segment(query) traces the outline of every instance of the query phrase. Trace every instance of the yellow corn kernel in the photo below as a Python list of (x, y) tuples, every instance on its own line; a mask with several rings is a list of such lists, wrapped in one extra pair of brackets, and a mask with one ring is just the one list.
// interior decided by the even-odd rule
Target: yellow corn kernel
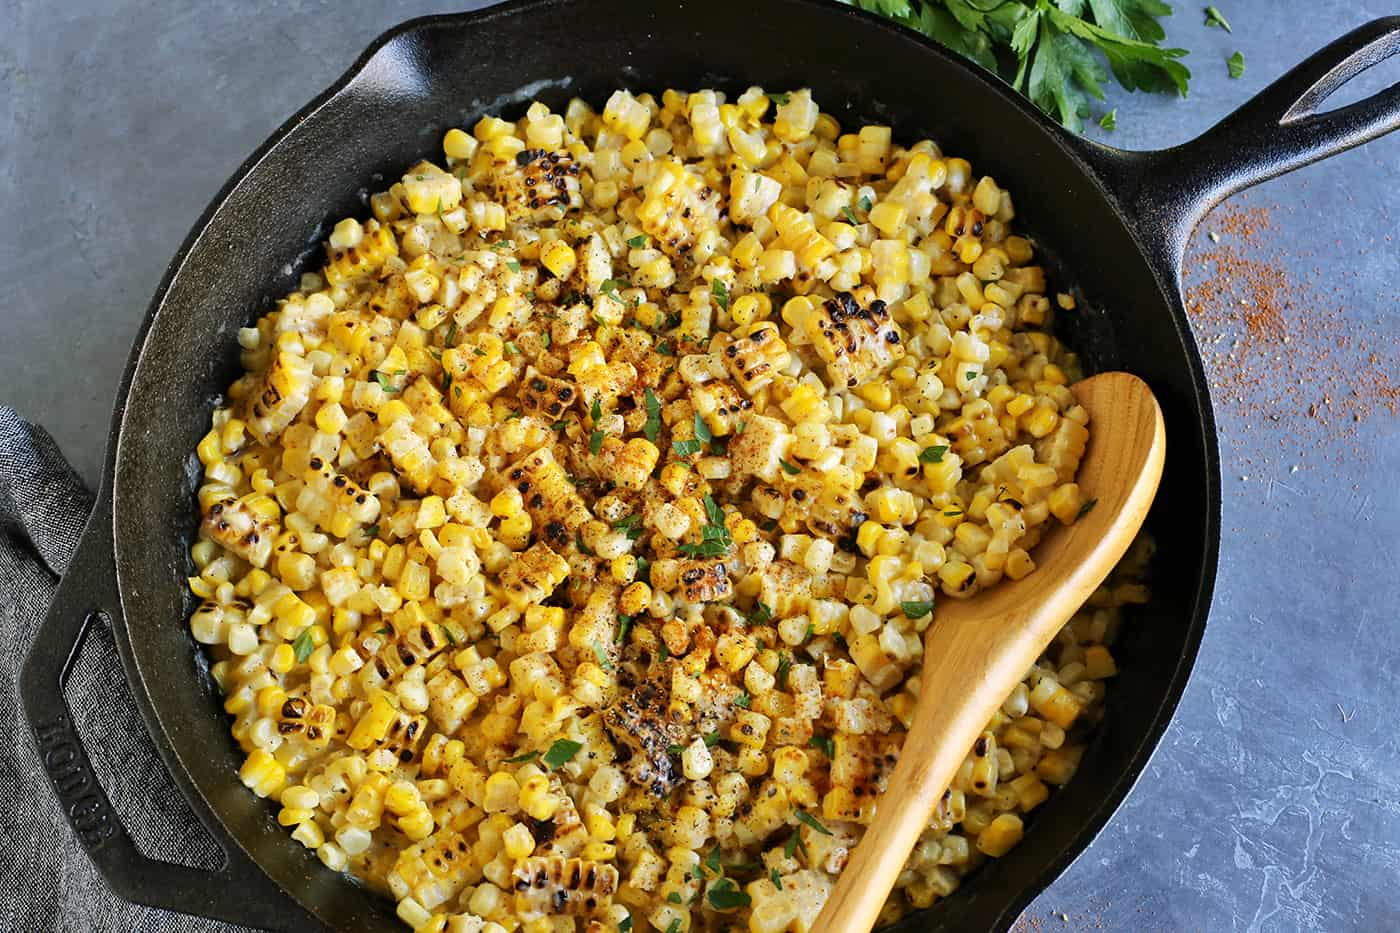
[(993, 857), (1001, 857), (1011, 850), (1023, 837), (1023, 822), (1017, 815), (1004, 813), (997, 817), (984, 829), (978, 834), (976, 845), (978, 850), (984, 854)]

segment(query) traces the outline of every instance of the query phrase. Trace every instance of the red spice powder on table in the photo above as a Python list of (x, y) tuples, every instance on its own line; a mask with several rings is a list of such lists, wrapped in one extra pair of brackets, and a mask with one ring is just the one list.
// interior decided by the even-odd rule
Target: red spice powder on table
[(1283, 257), (1270, 249), (1271, 210), (1227, 204), (1203, 221), (1188, 252), (1184, 272), (1185, 303), (1203, 356), (1224, 440), (1236, 446), (1240, 464), (1251, 465), (1255, 459), (1239, 450), (1242, 440), (1258, 449), (1258, 431), (1277, 435), (1281, 463), (1290, 469), (1304, 462), (1302, 450), (1321, 450), (1327, 457), (1351, 459), (1366, 453), (1356, 427), (1377, 415), (1400, 415), (1400, 335), (1395, 328), (1359, 320), (1345, 305), (1356, 276), (1343, 270), (1301, 270), (1298, 257)]

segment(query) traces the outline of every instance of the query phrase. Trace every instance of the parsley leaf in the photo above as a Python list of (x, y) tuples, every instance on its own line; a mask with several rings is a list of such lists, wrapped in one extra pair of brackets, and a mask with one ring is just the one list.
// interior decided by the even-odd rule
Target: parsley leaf
[(794, 857), (797, 852), (801, 851), (805, 857), (807, 850), (799, 832), (794, 832), (784, 845), (784, 852), (786, 857), (790, 859)]
[(624, 644), (632, 626), (633, 621), (631, 616), (624, 615), (620, 615), (618, 631), (614, 641), (617, 644)]
[(1177, 60), (1186, 55), (1185, 49), (1161, 47), (1166, 33), (1158, 19), (1171, 13), (1171, 6), (1160, 0), (928, 0), (914, 5), (907, 0), (846, 0), (854, 5), (890, 18), (929, 37), (1008, 80), (1038, 106), (1073, 131), (1081, 131), (1083, 119), (1089, 115), (1089, 99), (1104, 99), (1103, 85), (1111, 76), (1126, 89), (1186, 95), (1191, 72)]
[(704, 743), (707, 748), (712, 748), (719, 744), (721, 737), (718, 729), (704, 735), (703, 738)]
[(667, 899), (670, 903), (677, 904), (683, 904), (683, 897), (677, 891), (672, 891), (667, 895)]
[(660, 415), (661, 405), (651, 388), (645, 388), (645, 406), (647, 413), (647, 419), (644, 425), (644, 433), (648, 440), (654, 443), (657, 438), (661, 424)]
[(667, 928), (666, 933), (680, 933), (682, 923), (681, 918), (677, 917), (672, 919)]
[(707, 897), (709, 905), (717, 911), (731, 910), (749, 906), (751, 902), (750, 896), (739, 889), (733, 880), (726, 878), (721, 878), (710, 886)]
[(298, 636), (292, 645), (296, 661), (300, 663), (305, 662), (315, 649), (311, 626), (307, 626)]
[(748, 617), (748, 623), (755, 625), (759, 625), (766, 624), (772, 620), (772, 611), (770, 607), (761, 601), (756, 603), (755, 610)]
[(723, 280), (717, 278), (710, 281), (712, 295), (720, 309), (726, 311), (729, 309), (730, 297), (726, 284)]
[(722, 507), (717, 504), (713, 497), (707, 494), (703, 499), (706, 514), (710, 524), (723, 527), (725, 519), (725, 515)]
[(641, 249), (646, 247), (648, 238), (645, 234), (640, 234), (630, 238), (626, 242), (629, 247), (635, 249)]
[(1116, 120), (1117, 108), (1113, 108), (1102, 116), (1099, 122), (1099, 126), (1106, 131), (1112, 131), (1116, 129)]
[(801, 472), (801, 468), (791, 463), (785, 459), (780, 459), (780, 464), (783, 470), (790, 475), (796, 475)]
[(776, 867), (770, 868), (770, 879), (777, 890), (782, 891), (783, 889), (781, 878)]
[(634, 513), (612, 523), (611, 527), (615, 530), (620, 530), (624, 531), (628, 538), (635, 541), (640, 535), (642, 531), (641, 525), (642, 517), (640, 513)]
[(506, 261), (506, 265), (512, 273), (519, 273), (521, 270), (521, 265), (517, 260), (512, 259)]
[(829, 736), (814, 735), (811, 739), (809, 743), (811, 747), (819, 749), (829, 759), (834, 759), (835, 755), (834, 743), (834, 739)]
[(925, 601), (905, 601), (901, 603), (901, 608), (905, 617), (911, 620), (921, 618), (928, 615), (933, 611), (934, 605), (934, 600), (927, 600)]
[(918, 458), (921, 463), (932, 464), (941, 463), (945, 454), (949, 451), (948, 445), (932, 445), (922, 450)]
[(599, 454), (605, 434), (605, 432), (598, 430), (591, 431), (589, 446), (590, 452), (595, 455)]
[(395, 393), (400, 391), (400, 388), (388, 381), (388, 376), (381, 371), (375, 370), (372, 375), (384, 393)]
[(868, 214), (873, 206), (871, 199), (867, 196), (862, 196), (858, 202), (858, 207), (864, 212)]
[(780, 106), (785, 105), (790, 101), (790, 92), (775, 92), (767, 95), (771, 101)]
[(600, 293), (606, 295), (616, 301), (621, 301), (618, 292), (619, 289), (629, 287), (629, 283), (624, 280), (610, 278), (601, 283), (599, 290)]
[(860, 226), (860, 221), (849, 206), (842, 206), (842, 212), (851, 225), (856, 226)]
[(781, 689), (786, 689), (792, 662), (789, 654), (783, 653), (780, 657), (776, 675), (777, 686)]
[(694, 417), (694, 430), (695, 438), (702, 443), (709, 444), (713, 439), (713, 434), (708, 426), (701, 416), (697, 413)]
[(751, 709), (752, 697), (746, 692), (741, 692), (733, 701), (735, 706), (744, 709)]
[(687, 457), (700, 451), (702, 447), (702, 443), (698, 440), (694, 439), (673, 441), (672, 448), (674, 455), (678, 457)]
[(532, 760), (540, 754), (536, 751), (529, 751), (510, 758), (505, 759), (503, 763), (521, 763)]
[(619, 923), (618, 929), (619, 933), (631, 933), (633, 926), (633, 919), (629, 912), (627, 916)]
[(663, 340), (657, 344), (656, 349), (659, 354), (665, 356), (674, 356), (675, 352), (668, 342)]
[(599, 640), (596, 638), (590, 643), (599, 667), (605, 670), (610, 670), (613, 666), (604, 648)]
[(582, 743), (566, 739), (558, 739), (553, 743), (548, 751), (543, 756), (543, 763), (551, 770), (555, 770), (573, 758), (582, 747)]
[(1241, 51), (1235, 51), (1227, 61), (1227, 65), (1230, 78), (1237, 79), (1243, 76), (1245, 69), (1245, 60)]
[(1083, 503), (1077, 512), (1076, 519), (1081, 518), (1089, 513), (1097, 505), (1098, 499), (1096, 498), (1091, 498), (1091, 499)]
[(1205, 18), (1204, 25), (1209, 27), (1214, 26), (1221, 28), (1228, 33), (1233, 32), (1230, 23), (1217, 7), (1213, 6), (1207, 6), (1204, 11)]
[(822, 835), (829, 836), (833, 834), (822, 824), (815, 818), (804, 811), (798, 810), (796, 814), (797, 819)]
[(702, 864), (705, 869), (710, 873), (717, 876), (722, 874), (721, 855), (721, 848), (718, 843), (707, 855)]

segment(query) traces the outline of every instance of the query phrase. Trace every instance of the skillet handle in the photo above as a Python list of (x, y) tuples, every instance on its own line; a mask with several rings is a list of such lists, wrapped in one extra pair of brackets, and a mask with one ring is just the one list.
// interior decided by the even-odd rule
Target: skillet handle
[(87, 524), (74, 555), (25, 660), (21, 682), (23, 707), (42, 765), (80, 844), (114, 893), (125, 900), (153, 907), (274, 930), (307, 930), (311, 922), (240, 849), (225, 847), (225, 864), (217, 870), (201, 870), (153, 859), (143, 854), (118, 817), (98, 779), (75, 725), (65, 695), (65, 686), (85, 636), (99, 614), (110, 618), (120, 611), (112, 549), (112, 518), (110, 497), (104, 492)]
[(1400, 15), (1373, 20), (1319, 50), (1195, 140), (1167, 150), (1135, 153), (1084, 142), (1085, 155), (1126, 210), (1138, 220), (1142, 238), (1160, 252), (1154, 258), (1165, 264), (1174, 286), (1186, 242), (1199, 220), (1221, 200), (1245, 188), (1347, 150), (1400, 128), (1400, 82), (1350, 105), (1319, 113), (1320, 105), (1356, 76), (1400, 53)]

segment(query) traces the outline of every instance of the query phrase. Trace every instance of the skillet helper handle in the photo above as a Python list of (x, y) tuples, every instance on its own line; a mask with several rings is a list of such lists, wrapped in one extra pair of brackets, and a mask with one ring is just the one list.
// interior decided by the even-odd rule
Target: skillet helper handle
[(1331, 156), (1400, 129), (1400, 84), (1395, 84), (1360, 101), (1330, 111), (1318, 112), (1327, 99), (1358, 75), (1400, 53), (1400, 16), (1391, 16), (1365, 24), (1319, 50), (1196, 139), (1171, 149), (1145, 153), (1129, 153), (1090, 144), (1086, 155), (1129, 213), (1136, 216), (1145, 241), (1162, 244), (1158, 260), (1176, 277), (1187, 238), (1201, 218), (1220, 201), (1238, 191)]
[(224, 865), (216, 870), (203, 870), (152, 859), (142, 853), (116, 813), (96, 775), (65, 698), (65, 686), (85, 636), (100, 614), (110, 618), (120, 611), (112, 546), (112, 520), (110, 498), (100, 498), (25, 660), (20, 684), (24, 713), (44, 769), (76, 837), (113, 892), (124, 900), (159, 908), (268, 929), (306, 929), (303, 916), (244, 853), (226, 851)]

